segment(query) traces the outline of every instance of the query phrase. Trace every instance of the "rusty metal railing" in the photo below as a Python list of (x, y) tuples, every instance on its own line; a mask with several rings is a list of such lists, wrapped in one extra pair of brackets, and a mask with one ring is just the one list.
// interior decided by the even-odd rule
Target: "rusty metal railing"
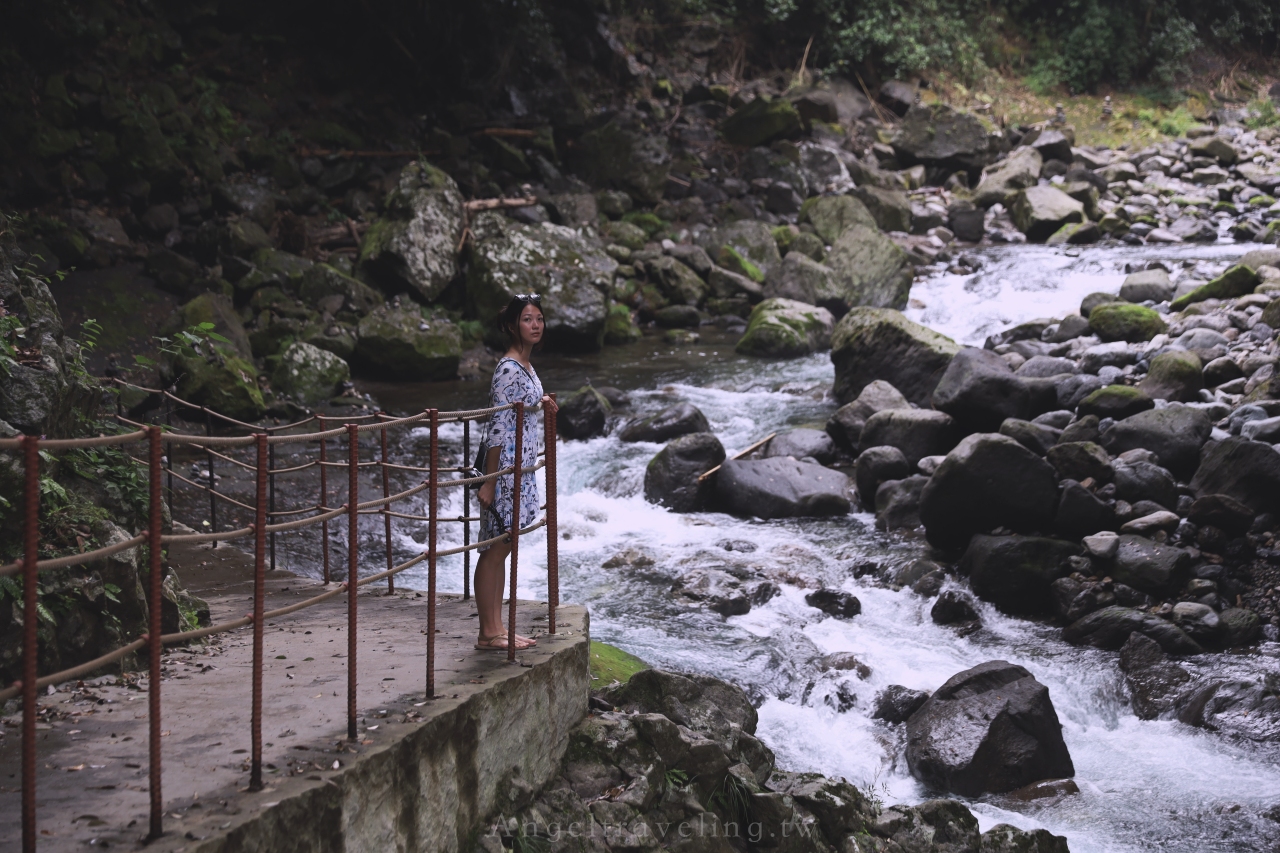
[[(264, 427), (238, 421), (160, 390), (166, 427), (132, 421), (117, 412), (117, 420), (134, 431), (81, 439), (46, 439), (31, 436), (0, 440), (0, 451), (20, 451), (24, 473), (23, 558), (0, 568), (0, 577), (21, 574), (23, 581), (23, 655), (21, 679), (0, 691), (0, 702), (22, 696), (22, 820), (24, 853), (36, 851), (36, 729), (38, 692), (47, 687), (86, 676), (146, 647), (148, 668), (150, 838), (163, 834), (161, 658), (162, 648), (253, 625), (250, 791), (262, 791), (263, 641), (265, 623), (347, 593), (348, 627), (347, 735), (356, 740), (358, 588), (384, 579), (393, 591), (393, 577), (425, 561), (427, 565), (426, 698), (435, 699), (435, 638), (437, 567), (440, 557), (464, 554), (464, 590), (469, 598), (470, 552), (507, 540), (511, 545), (507, 660), (515, 661), (515, 621), (520, 536), (547, 526), (548, 633), (556, 633), (555, 612), (559, 599), (556, 504), (556, 413), (544, 407), (545, 449), (533, 467), (522, 467), (526, 416), (524, 403), (467, 411), (443, 412), (433, 409), (398, 419), (382, 413), (345, 419), (316, 415), (289, 425)], [(42, 676), (38, 675), (37, 595), (40, 572), (88, 564), (142, 544), (148, 547), (148, 630), (120, 648), (78, 666)], [(145, 444), (146, 458), (131, 457), (148, 474), (149, 512), (147, 531), (129, 539), (83, 553), (39, 560), (40, 452), (104, 446), (128, 447)], [(253, 539), (254, 583), (253, 614), (212, 626), (162, 634), (162, 546), (183, 543), (218, 543), (249, 537)], [(265, 575), (268, 562), (274, 567), (274, 536), (279, 533), (321, 525), (324, 587), (330, 586), (329, 523), (345, 516), (348, 535), (347, 578), (338, 589), (327, 589), (303, 601), (266, 612)], [(515, 464), (490, 474), (476, 474), (468, 468), (440, 466), (439, 426), (461, 422), (464, 429), (464, 463), (470, 457), (470, 423), (507, 409), (515, 409)], [(487, 540), (471, 542), (470, 489), (502, 476), (513, 476), (511, 530)], [(210, 497), (210, 531), (205, 533), (163, 534), (163, 502), (166, 476), (171, 505), (175, 480)], [(321, 491), (314, 506), (278, 511), (274, 508), (275, 477), (318, 468)], [(389, 462), (387, 430), (420, 425), (430, 428), (429, 466), (417, 467)], [(358, 532), (360, 515), (381, 515), (388, 568), (362, 578), (359, 574)], [(428, 522), (427, 548), (400, 564), (393, 565), (393, 518)], [(547, 496), (544, 516), (521, 529), (521, 476), (545, 467)], [(253, 473), (255, 494), (252, 506), (217, 490), (214, 459)], [(172, 460), (177, 447), (205, 454), (208, 477), (186, 478), (172, 470)], [(282, 469), (274, 465), (276, 445), (317, 443), (317, 458)], [(253, 512), (253, 522), (237, 529), (218, 530), (218, 501)], [(204, 423), (204, 436), (171, 431), (174, 406), (199, 414)], [(439, 517), (439, 489), (464, 488), (464, 514), (448, 518)], [(382, 497), (360, 502), (360, 468), (375, 468), (381, 471)], [(329, 468), (348, 470), (347, 503), (329, 506)], [(440, 550), (437, 527), (441, 521), (464, 524), (463, 545)], [(392, 495), (390, 472), (424, 473), (424, 482)], [(391, 509), (427, 490), (427, 516)], [(376, 432), (379, 452), (373, 461), (360, 461), (361, 434)], [(328, 443), (346, 436), (347, 460), (340, 463), (329, 458)], [(215, 420), (251, 434), (218, 437), (212, 425)], [(231, 455), (239, 448), (255, 452), (252, 464)], [(310, 432), (288, 432), (313, 424), (319, 428)], [(464, 476), (441, 480), (444, 473)], [(302, 515), (286, 522), (274, 519)]]

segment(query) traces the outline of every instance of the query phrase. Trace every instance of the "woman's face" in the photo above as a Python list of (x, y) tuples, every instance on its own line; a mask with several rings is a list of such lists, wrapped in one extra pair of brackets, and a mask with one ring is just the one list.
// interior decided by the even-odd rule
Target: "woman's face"
[(524, 345), (532, 347), (541, 341), (544, 330), (544, 317), (540, 308), (532, 303), (524, 306), (518, 319), (517, 327), (520, 340)]

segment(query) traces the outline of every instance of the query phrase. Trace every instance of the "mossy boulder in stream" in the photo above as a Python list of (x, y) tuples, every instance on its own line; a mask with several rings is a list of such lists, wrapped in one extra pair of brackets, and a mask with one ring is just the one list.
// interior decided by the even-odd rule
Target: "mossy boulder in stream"
[(927, 406), (942, 375), (960, 347), (951, 339), (909, 320), (898, 311), (884, 308), (856, 307), (849, 311), (838, 323), (833, 334), (831, 358), (835, 366), (834, 394), (842, 404), (854, 400), (868, 384), (876, 380), (884, 380), (900, 391), (908, 400), (918, 405)]
[(806, 221), (812, 224), (817, 235), (826, 244), (832, 244), (845, 230), (854, 225), (876, 227), (876, 222), (871, 213), (861, 201), (851, 196), (819, 196), (807, 200), (802, 207), (800, 217), (802, 222)]
[(165, 372), (177, 380), (176, 392), (179, 397), (241, 421), (252, 421), (262, 416), (267, 408), (257, 382), (257, 370), (252, 362), (227, 348), (223, 349), (216, 345), (192, 356), (180, 356), (172, 360)]
[(900, 309), (905, 309), (914, 273), (914, 268), (905, 251), (877, 229), (855, 224), (844, 231), (835, 241), (825, 259), (825, 265), (831, 269), (836, 290), (840, 293), (841, 311), (860, 306)]
[(306, 405), (313, 405), (334, 396), (340, 384), (350, 379), (350, 368), (343, 359), (332, 353), (304, 342), (295, 342), (288, 347), (283, 354), (272, 378), (273, 387), (276, 392), (294, 397)]
[(445, 318), (425, 316), (422, 308), (413, 303), (388, 305), (371, 313), (360, 321), (357, 332), (357, 343), (354, 357), (358, 366), (377, 372), (384, 378), (400, 381), (442, 381), (456, 378), (461, 357), (461, 335), (457, 327)]
[(826, 349), (830, 346), (834, 319), (827, 309), (785, 298), (773, 298), (759, 303), (752, 311), (745, 334), (738, 342), (735, 349), (739, 354), (770, 357), (795, 357)]
[(1231, 267), (1217, 277), (1193, 291), (1177, 298), (1171, 304), (1172, 310), (1179, 311), (1193, 303), (1212, 298), (1225, 299), (1242, 296), (1253, 292), (1260, 281), (1254, 269), (1242, 263)]
[(1088, 316), (1090, 329), (1104, 342), (1125, 341), (1133, 343), (1147, 341), (1166, 330), (1167, 326), (1162, 316), (1153, 309), (1120, 301), (1094, 306)]
[(479, 316), (487, 320), (496, 316), (516, 294), (540, 293), (546, 322), (546, 341), (548, 348), (571, 351), (596, 351), (602, 346), (608, 309), (607, 293), (618, 265), (598, 243), (572, 229), (547, 223), (532, 226), (514, 223), (497, 213), (482, 213), (473, 221), (467, 293)]
[(387, 215), (375, 223), (364, 236), (359, 260), (374, 274), (382, 276), (417, 293), (425, 300), (434, 300), (458, 274), (457, 245), (463, 229), (463, 199), (453, 179), (443, 172), (425, 163), (414, 162), (402, 170), (398, 185), (388, 195), (386, 201)]

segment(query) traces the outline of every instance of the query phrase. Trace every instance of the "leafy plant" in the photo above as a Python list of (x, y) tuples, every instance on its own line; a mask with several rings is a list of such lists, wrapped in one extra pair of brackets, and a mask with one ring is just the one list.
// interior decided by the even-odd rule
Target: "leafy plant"
[(751, 811), (751, 796), (752, 792), (745, 782), (732, 774), (727, 774), (708, 800), (710, 806), (719, 810), (729, 819), (745, 823), (750, 821)]
[(667, 788), (677, 790), (682, 789), (688, 786), (690, 780), (688, 775), (685, 771), (677, 769), (668, 769), (664, 775), (664, 781)]
[[(215, 331), (216, 325), (207, 321), (191, 325), (187, 329), (177, 332), (173, 338), (162, 336), (156, 336), (152, 338), (158, 345), (161, 353), (174, 357), (192, 358), (202, 356), (204, 348), (210, 346), (213, 342), (231, 344), (230, 340)], [(147, 356), (135, 355), (136, 364), (146, 367), (155, 367), (155, 361)]]

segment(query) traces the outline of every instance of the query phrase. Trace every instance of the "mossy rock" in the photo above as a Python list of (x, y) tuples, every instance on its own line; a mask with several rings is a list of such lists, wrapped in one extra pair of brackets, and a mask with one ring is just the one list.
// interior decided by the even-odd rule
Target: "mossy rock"
[(635, 673), (651, 668), (643, 660), (614, 646), (593, 639), (590, 643), (589, 657), (590, 673), (593, 678), (601, 687), (616, 683), (626, 683)]
[(739, 354), (767, 357), (797, 357), (829, 348), (835, 320), (827, 309), (788, 299), (775, 298), (763, 301), (754, 308), (749, 319), (746, 331), (735, 347)]
[(668, 223), (654, 213), (646, 211), (632, 211), (622, 216), (622, 222), (636, 226), (643, 230), (648, 238), (652, 238), (659, 234), (667, 228)]
[(790, 101), (784, 98), (770, 98), (758, 95), (754, 100), (739, 109), (721, 123), (720, 130), (725, 140), (731, 144), (752, 147), (762, 145), (776, 139), (795, 135), (803, 129), (803, 121)]
[(758, 284), (762, 284), (765, 280), (765, 275), (759, 268), (731, 246), (726, 245), (721, 247), (717, 257), (718, 265), (732, 272), (745, 276)]
[(381, 294), (362, 282), (327, 264), (316, 264), (304, 271), (299, 288), (299, 296), (306, 305), (312, 308), (319, 308), (320, 301), (331, 296), (343, 296), (343, 301), (341, 308), (363, 316), (382, 306), (385, 301)]
[(295, 342), (285, 350), (272, 377), (273, 388), (276, 392), (294, 397), (306, 405), (314, 405), (332, 397), (340, 385), (350, 379), (350, 368), (343, 359), (332, 353), (303, 342)]
[(772, 233), (779, 252), (784, 257), (790, 249), (794, 239), (800, 233), (795, 230), (793, 226), (785, 225), (772, 228)]
[(817, 236), (827, 245), (834, 244), (841, 234), (850, 227), (857, 225), (876, 229), (877, 224), (871, 213), (861, 201), (851, 196), (818, 196), (806, 200), (802, 206), (800, 214), (800, 221), (812, 224)]
[(606, 229), (607, 236), (616, 243), (632, 251), (642, 250), (648, 241), (648, 233), (641, 227), (631, 222), (618, 221), (609, 223)]
[(801, 232), (793, 238), (791, 242), (790, 251), (799, 252), (815, 261), (820, 262), (824, 259), (826, 247), (822, 239), (815, 234), (805, 232)]
[(402, 170), (397, 185), (385, 198), (386, 215), (374, 222), (364, 236), (360, 256), (361, 269), (367, 269), (378, 280), (387, 279), (399, 288), (407, 288), (429, 301), (434, 301), (458, 274), (457, 243), (463, 232), (463, 198), (452, 178), (442, 171), (426, 163), (414, 162)]
[(642, 338), (642, 332), (632, 318), (631, 310), (626, 305), (618, 304), (612, 304), (609, 309), (605, 323), (604, 344), (609, 345), (620, 345), (633, 342)]
[(1280, 328), (1280, 299), (1275, 299), (1269, 303), (1260, 316), (1260, 321), (1275, 329)]
[(246, 330), (240, 316), (227, 296), (210, 292), (206, 292), (184, 304), (179, 310), (178, 317), (180, 328), (172, 330), (176, 332), (204, 323), (212, 323), (214, 327), (213, 331), (228, 339), (235, 353), (243, 358), (251, 358), (252, 351)]
[(1199, 400), (1199, 391), (1204, 388), (1203, 366), (1200, 358), (1195, 353), (1187, 351), (1170, 351), (1159, 355), (1151, 360), (1147, 376), (1137, 386), (1151, 398), (1182, 402), (1193, 402)]
[(1154, 310), (1140, 305), (1118, 302), (1113, 302), (1094, 306), (1088, 316), (1091, 330), (1104, 342), (1124, 341), (1131, 342), (1140, 342), (1147, 341), (1166, 330), (1167, 326), (1162, 316)]
[(841, 404), (852, 402), (868, 384), (876, 380), (887, 381), (910, 401), (921, 406), (928, 406), (939, 380), (961, 347), (952, 339), (911, 321), (897, 310), (882, 308), (854, 307), (841, 319), (833, 334), (831, 358), (835, 367), (834, 395)]
[(1118, 385), (1109, 385), (1090, 393), (1079, 405), (1077, 411), (1080, 416), (1094, 415), (1100, 418), (1111, 418), (1117, 420), (1154, 408), (1154, 400), (1137, 387)]
[(177, 378), (177, 395), (190, 402), (206, 406), (219, 413), (242, 421), (254, 421), (264, 414), (266, 406), (257, 382), (257, 372), (252, 362), (226, 351), (216, 350), (208, 356), (178, 357), (170, 370)]
[(404, 381), (443, 381), (456, 378), (461, 355), (461, 336), (457, 327), (445, 318), (425, 316), (420, 306), (412, 303), (406, 305), (386, 306), (371, 313), (360, 321), (357, 330), (356, 361), (368, 369), (375, 370), (386, 378)]
[(1193, 291), (1174, 300), (1171, 304), (1172, 310), (1179, 311), (1194, 303), (1212, 298), (1227, 299), (1242, 296), (1253, 292), (1259, 281), (1257, 274), (1252, 268), (1242, 264), (1238, 264), (1229, 268), (1219, 276)]
[(626, 191), (635, 199), (643, 203), (656, 203), (662, 200), (672, 162), (666, 134), (646, 134), (642, 128), (632, 127), (620, 115), (603, 126), (583, 134), (573, 150), (574, 165), (584, 177), (595, 186), (607, 186)]

